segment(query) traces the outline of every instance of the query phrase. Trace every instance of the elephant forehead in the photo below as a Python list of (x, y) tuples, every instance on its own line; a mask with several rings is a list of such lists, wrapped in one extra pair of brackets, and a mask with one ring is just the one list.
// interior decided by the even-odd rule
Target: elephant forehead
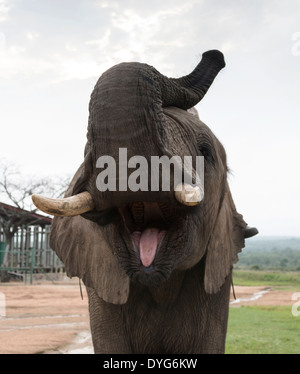
[(185, 111), (174, 107), (164, 108), (164, 114), (166, 118), (166, 125), (164, 129), (166, 136), (166, 140), (168, 144), (167, 148), (172, 152), (178, 152), (183, 155), (186, 154), (193, 154), (197, 153), (197, 134), (202, 126), (208, 129), (197, 117)]
[(181, 133), (191, 137), (201, 132), (206, 133), (212, 136), (214, 136), (210, 128), (201, 121), (198, 116), (194, 114), (190, 111), (186, 111), (176, 107), (170, 107), (162, 109), (167, 119), (172, 119), (173, 123), (177, 123), (177, 127), (181, 129)]
[(199, 119), (198, 115), (193, 114), (181, 109), (174, 107), (170, 107), (168, 108), (164, 108), (164, 113), (167, 125), (165, 129), (167, 148), (174, 154), (185, 155), (194, 155), (199, 153), (199, 149), (203, 146), (208, 149), (213, 153), (215, 160), (219, 166), (220, 171), (227, 168), (226, 153), (224, 147), (214, 134), (210, 128)]

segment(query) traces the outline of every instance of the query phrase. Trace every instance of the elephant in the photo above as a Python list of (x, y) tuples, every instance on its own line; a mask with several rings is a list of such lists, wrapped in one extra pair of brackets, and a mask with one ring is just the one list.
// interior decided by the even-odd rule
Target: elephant
[[(233, 265), (238, 261), (238, 254), (245, 245), (245, 238), (257, 234), (257, 229), (248, 227), (241, 214), (237, 212), (227, 180), (228, 169), (224, 147), (207, 125), (202, 122), (193, 108), (203, 98), (225, 63), (223, 53), (217, 50), (211, 50), (202, 54), (201, 61), (191, 73), (180, 78), (168, 78), (149, 65), (138, 62), (123, 62), (112, 67), (102, 74), (96, 84), (90, 97), (87, 137), (83, 161), (75, 174), (63, 199), (52, 199), (34, 194), (33, 201), (37, 207), (54, 216), (51, 231), (50, 245), (64, 264), (68, 276), (81, 278), (88, 293), (90, 325), (95, 354), (175, 354), (224, 353), (228, 318)], [(140, 155), (151, 165), (151, 157), (191, 156), (193, 160), (198, 156), (204, 160), (204, 194), (197, 202), (179, 197), (200, 194), (198, 186), (182, 184), (181, 196), (171, 177), (170, 189), (163, 189), (160, 179), (158, 190), (151, 190), (151, 177), (143, 187), (131, 191), (126, 183), (129, 179), (115, 172), (124, 166), (124, 160), (119, 158), (120, 151), (125, 149), (128, 159)], [(99, 189), (99, 175), (113, 158), (116, 169), (113, 174), (114, 188)], [(108, 156), (106, 164), (99, 165), (102, 156)], [(191, 170), (194, 178), (196, 174), (194, 163)], [(174, 174), (174, 168), (170, 167), (170, 176)]]

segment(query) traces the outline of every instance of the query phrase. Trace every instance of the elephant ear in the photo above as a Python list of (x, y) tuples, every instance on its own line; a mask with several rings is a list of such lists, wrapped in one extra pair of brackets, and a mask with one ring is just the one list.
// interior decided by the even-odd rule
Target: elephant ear
[(245, 245), (245, 230), (247, 225), (243, 219), (242, 215), (237, 212), (233, 201), (231, 195), (227, 182), (226, 183), (224, 197), (217, 217), (216, 222), (209, 241), (206, 257), (204, 282), (205, 286), (205, 291), (210, 294), (218, 292), (223, 284), (226, 278), (230, 273), (234, 264), (238, 261), (238, 254)]
[[(54, 217), (52, 225), (50, 239), (50, 246), (54, 250), (65, 265), (66, 272), (69, 277), (76, 276), (83, 280), (86, 286), (94, 289), (99, 297), (107, 302), (115, 304), (122, 304), (126, 303), (129, 292), (129, 279), (122, 268), (118, 264), (117, 260), (111, 252), (110, 247), (103, 234), (101, 227), (96, 223), (79, 216), (73, 217)], [(75, 175), (66, 194), (68, 196), (77, 180), (78, 176), (82, 175), (82, 165)]]

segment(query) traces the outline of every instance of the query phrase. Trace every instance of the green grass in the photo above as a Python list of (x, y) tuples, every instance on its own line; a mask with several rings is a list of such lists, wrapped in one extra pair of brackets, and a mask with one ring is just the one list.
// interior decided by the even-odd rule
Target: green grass
[[(226, 342), (226, 353), (229, 354), (293, 354), (300, 354), (300, 348), (299, 342), (300, 336), (300, 316), (297, 317), (293, 316), (291, 310), (293, 301), (291, 299), (291, 306), (243, 306), (239, 308), (231, 307), (229, 313), (228, 330)], [(250, 286), (270, 286), (274, 288), (286, 289), (290, 291), (300, 292), (300, 272), (260, 271), (235, 269), (233, 273), (233, 281), (234, 285)]]
[(252, 306), (250, 307), (230, 308), (227, 337), (226, 342), (226, 354), (300, 354), (300, 348), (299, 341), (300, 335), (300, 316), (294, 317), (291, 312), (291, 307), (276, 306), (268, 307), (262, 307)]
[(291, 272), (271, 271), (249, 270), (236, 270), (236, 268), (233, 272), (233, 281), (234, 285), (249, 286), (287, 286), (295, 288), (300, 292), (300, 272)]

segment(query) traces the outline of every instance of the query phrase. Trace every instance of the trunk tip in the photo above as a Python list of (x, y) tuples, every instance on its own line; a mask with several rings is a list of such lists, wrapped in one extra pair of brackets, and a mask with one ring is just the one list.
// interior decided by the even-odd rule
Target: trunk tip
[(225, 61), (223, 53), (221, 51), (214, 49), (216, 50), (210, 50), (203, 53), (202, 57), (206, 59), (210, 59), (210, 60), (219, 64), (221, 68), (225, 67)]

